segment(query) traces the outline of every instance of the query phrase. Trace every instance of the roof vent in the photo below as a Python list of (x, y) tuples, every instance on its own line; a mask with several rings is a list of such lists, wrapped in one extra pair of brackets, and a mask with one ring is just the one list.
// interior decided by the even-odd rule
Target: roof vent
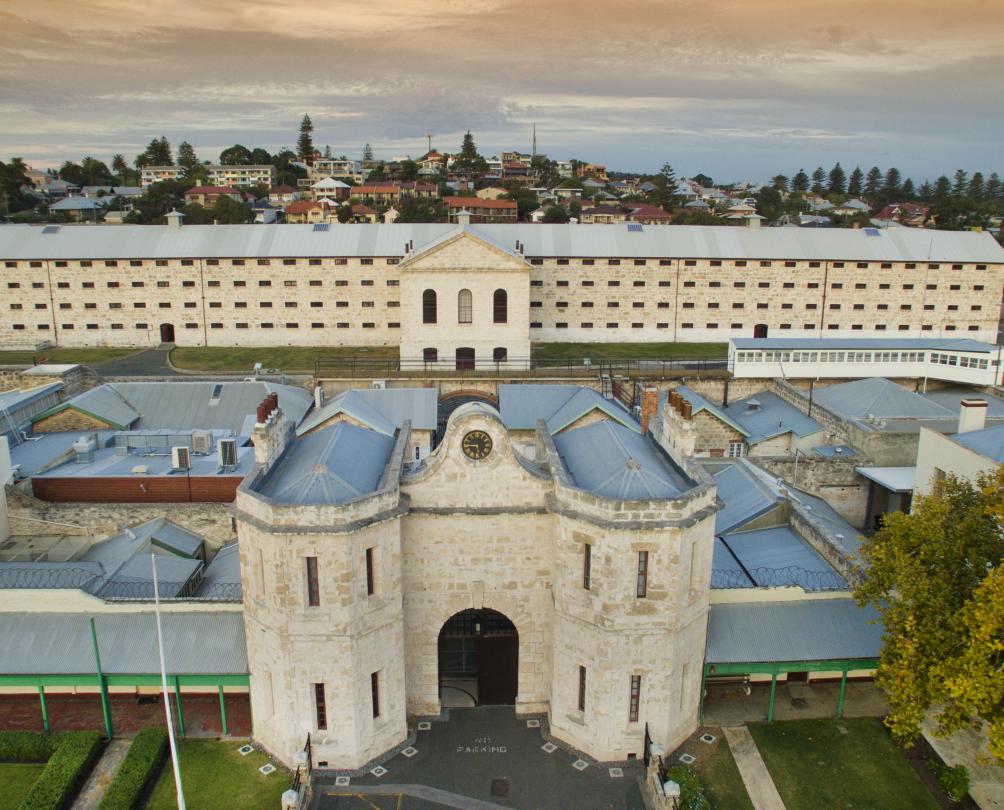
[(60, 232), (61, 226), (57, 225), (46, 225), (42, 230), (42, 234), (56, 234)]
[(755, 412), (760, 410), (761, 406), (760, 402), (754, 398), (750, 398), (747, 402), (746, 409), (747, 412)]
[(313, 226), (313, 232), (328, 232), (330, 227), (329, 223), (315, 223)]
[(843, 448), (838, 446), (834, 449), (834, 453), (838, 455), (843, 453)]

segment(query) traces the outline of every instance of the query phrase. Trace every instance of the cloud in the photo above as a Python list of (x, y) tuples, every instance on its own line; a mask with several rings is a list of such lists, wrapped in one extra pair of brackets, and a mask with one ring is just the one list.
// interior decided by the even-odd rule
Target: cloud
[(759, 176), (795, 171), (791, 163), (899, 163), (903, 170), (930, 176), (960, 165), (992, 171), (1002, 121), (996, 99), (1004, 60), (998, 47), (1004, 32), (1004, 3), (964, 0), (938, 7), (928, 0), (844, 0), (836, 5), (809, 0), (638, 0), (584, 4), (579, 0), (440, 0), (375, 0), (369, 3), (267, 0), (152, 0), (140, 6), (120, 0), (96, 0), (84, 6), (64, 0), (0, 12), (0, 155), (19, 153), (39, 166), (89, 154), (137, 153), (155, 134), (192, 142), (206, 158), (235, 142), (274, 148), (293, 143), (301, 114), (308, 111), (315, 123), (315, 142), (355, 155), (367, 141), (393, 155), (423, 152), (427, 132), (443, 150), (456, 148), (465, 129), (473, 130), (483, 151), (528, 147), (530, 125), (536, 121), (541, 144), (555, 157), (570, 155), (648, 171), (670, 158), (684, 174), (701, 170)]

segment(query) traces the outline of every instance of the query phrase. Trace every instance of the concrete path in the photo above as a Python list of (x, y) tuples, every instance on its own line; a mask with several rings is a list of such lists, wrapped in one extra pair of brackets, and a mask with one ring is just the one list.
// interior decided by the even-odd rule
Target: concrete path
[(987, 728), (981, 730), (965, 729), (944, 738), (935, 734), (936, 724), (929, 713), (922, 725), (923, 735), (942, 760), (951, 766), (964, 765), (970, 772), (970, 796), (982, 810), (994, 810), (1004, 807), (1004, 766), (996, 765), (989, 754)]
[(785, 807), (752, 737), (747, 728), (743, 726), (730, 726), (722, 729), (731, 750), (752, 804), (756, 810), (785, 810)]
[(75, 802), (72, 806), (72, 810), (95, 810), (102, 799), (120, 764), (125, 757), (131, 742), (127, 739), (118, 739), (110, 742), (99, 759)]

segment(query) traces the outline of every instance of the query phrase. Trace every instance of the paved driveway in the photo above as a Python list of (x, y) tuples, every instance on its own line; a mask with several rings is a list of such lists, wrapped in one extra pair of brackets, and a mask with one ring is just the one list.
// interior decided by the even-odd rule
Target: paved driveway
[(131, 376), (141, 377), (146, 376), (154, 377), (181, 376), (168, 365), (168, 355), (172, 347), (157, 347), (118, 359), (92, 365), (96, 372), (104, 377)]
[(550, 753), (541, 748), (546, 742), (538, 728), (527, 727), (527, 719), (516, 718), (513, 709), (504, 706), (448, 710), (447, 719), (432, 721), (430, 730), (417, 731), (413, 757), (399, 753), (382, 765), (387, 772), (378, 778), (370, 773), (352, 778), (349, 786), (335, 786), (333, 777), (315, 778), (315, 810), (342, 810), (364, 808), (414, 810), (450, 807), (484, 810), (491, 808), (576, 808), (580, 810), (639, 810), (644, 807), (639, 781), (644, 776), (641, 764), (623, 769), (623, 776), (611, 777), (608, 768), (591, 762), (583, 771), (573, 767), (579, 756), (558, 747)]

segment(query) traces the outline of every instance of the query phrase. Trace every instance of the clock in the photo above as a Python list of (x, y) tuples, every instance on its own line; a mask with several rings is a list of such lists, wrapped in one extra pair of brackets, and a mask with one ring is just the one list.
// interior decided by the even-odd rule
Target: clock
[(467, 433), (462, 440), (462, 448), (464, 453), (469, 459), (477, 461), (485, 459), (491, 453), (492, 447), (492, 441), (491, 437), (487, 432), (480, 430), (474, 430)]

